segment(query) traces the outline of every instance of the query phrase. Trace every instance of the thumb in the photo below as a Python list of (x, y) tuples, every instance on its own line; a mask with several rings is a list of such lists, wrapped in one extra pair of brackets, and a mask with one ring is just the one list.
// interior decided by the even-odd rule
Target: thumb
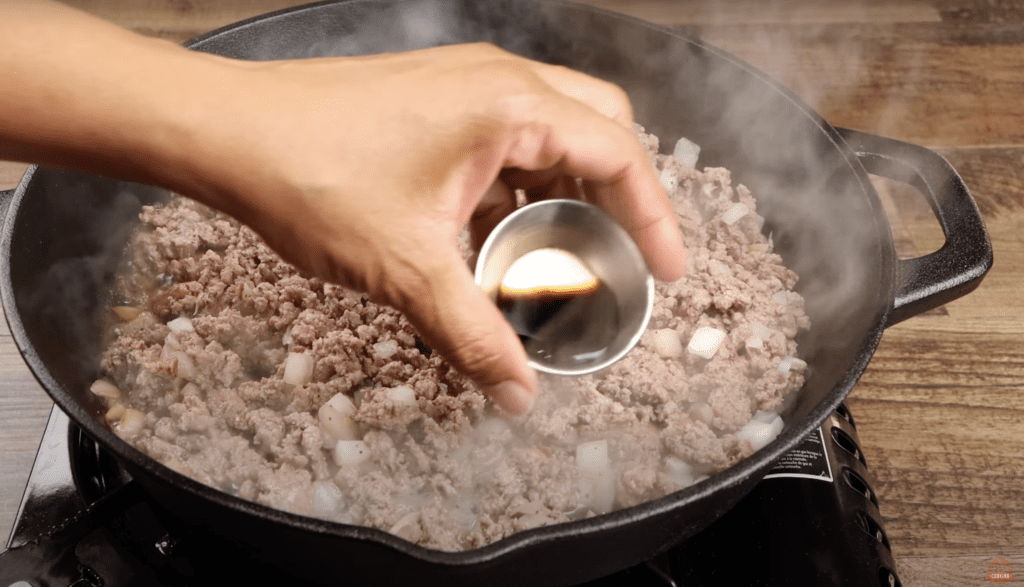
[(508, 412), (518, 415), (528, 412), (537, 393), (537, 374), (528, 366), (526, 353), (517, 335), (492, 302), (476, 283), (460, 255), (454, 253), (439, 265), (436, 259), (425, 275), (428, 286), (421, 292), (404, 292), (402, 310), (434, 351), (438, 352), (454, 367), (469, 378), (493, 401)]

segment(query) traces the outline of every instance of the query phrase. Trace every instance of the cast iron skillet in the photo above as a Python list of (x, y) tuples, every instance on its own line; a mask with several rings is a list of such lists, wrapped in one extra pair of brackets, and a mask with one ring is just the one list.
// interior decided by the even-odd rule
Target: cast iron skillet
[[(965, 294), (976, 287), (993, 261), (990, 243), (976, 207), (960, 177), (943, 158), (923, 148), (854, 131), (833, 128), (793, 95), (757, 70), (722, 51), (668, 29), (596, 9), (567, 3), (536, 4), (527, 0), (494, 3), (477, 0), (353, 0), (310, 5), (250, 19), (188, 42), (190, 48), (242, 59), (271, 59), (368, 53), (483, 40), (536, 59), (570, 66), (620, 84), (630, 93), (638, 120), (670, 146), (682, 135), (702, 145), (701, 166), (726, 166), (757, 195), (777, 250), (797, 273), (814, 327), (798, 341), (809, 368), (806, 385), (785, 410), (786, 427), (778, 439), (738, 465), (676, 494), (639, 506), (586, 520), (523, 532), (486, 547), (456, 554), (429, 550), (377, 530), (320, 521), (267, 508), (207, 487), (167, 469), (115, 437), (98, 416), (103, 408), (87, 391), (97, 372), (101, 320), (117, 261), (140, 205), (165, 198), (161, 190), (74, 172), (31, 168), (14, 192), (4, 194), (5, 219), (1, 236), (3, 301), (11, 331), (28, 365), (55, 402), (124, 464), (143, 491), (186, 524), (211, 528), (233, 547), (310, 579), (394, 584), (408, 580), (454, 584), (534, 585), (582, 582), (632, 565), (701, 530), (751, 490), (775, 459), (814, 429), (848, 393), (865, 368), (887, 326)], [(948, 240), (938, 252), (905, 262), (896, 258), (888, 225), (865, 170), (912, 183), (930, 202)]]

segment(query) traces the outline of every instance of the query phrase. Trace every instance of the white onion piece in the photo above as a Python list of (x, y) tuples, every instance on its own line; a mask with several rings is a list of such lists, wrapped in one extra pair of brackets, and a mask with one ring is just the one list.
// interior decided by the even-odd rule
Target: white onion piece
[(390, 358), (396, 354), (399, 349), (398, 342), (394, 340), (388, 340), (373, 344), (373, 349), (376, 355), (385, 360)]
[(728, 225), (732, 225), (749, 213), (749, 209), (744, 203), (736, 203), (723, 214), (721, 218), (722, 222)]
[(678, 140), (674, 148), (673, 155), (682, 165), (685, 168), (694, 169), (698, 160), (701, 148), (696, 144), (684, 137)]
[(794, 369), (801, 372), (807, 365), (807, 363), (801, 359), (791, 356), (787, 356), (781, 360), (778, 367), (779, 371), (786, 373)]
[(771, 298), (775, 301), (780, 305), (784, 306), (788, 306), (789, 303), (788, 298), (788, 292), (784, 290), (775, 293)]
[(752, 335), (767, 341), (771, 337), (772, 331), (768, 327), (763, 324), (759, 322), (750, 322)]
[(663, 358), (673, 358), (681, 356), (683, 351), (683, 347), (678, 334), (674, 329), (660, 329), (653, 332), (653, 343), (654, 349), (659, 356)]
[(325, 404), (318, 410), (318, 417), (321, 430), (327, 433), (337, 440), (357, 440), (360, 438), (358, 426), (354, 420), (349, 416), (341, 413), (329, 404)]
[(405, 385), (390, 388), (387, 393), (389, 398), (397, 404), (416, 406), (418, 405), (415, 392), (411, 387)]
[(329, 433), (321, 426), (320, 429), (322, 440), (322, 448), (329, 451), (333, 451), (333, 449), (337, 441), (335, 437)]
[(693, 484), (694, 480), (694, 470), (691, 465), (675, 457), (669, 457), (665, 459), (664, 466), (664, 474), (670, 480), (684, 487)]
[(90, 391), (94, 394), (100, 397), (111, 400), (116, 400), (120, 398), (121, 394), (119, 389), (114, 385), (108, 381), (103, 379), (97, 379), (90, 387)]
[(771, 424), (775, 419), (779, 417), (776, 413), (769, 412), (758, 410), (754, 414), (751, 421), (755, 421), (767, 424)]
[(144, 312), (143, 309), (131, 306), (113, 306), (111, 309), (114, 314), (124, 322), (131, 322)]
[(418, 510), (405, 515), (394, 524), (389, 531), (392, 534), (400, 537), (414, 543), (419, 542), (422, 538), (423, 531), (420, 521), (420, 514)]
[(289, 328), (285, 332), (282, 337), (282, 344), (289, 348), (293, 344), (292, 329), (290, 325)]
[(305, 353), (289, 353), (286, 359), (283, 380), (287, 383), (293, 385), (304, 385), (310, 382), (313, 370), (313, 358), (309, 355)]
[(172, 354), (174, 369), (174, 374), (186, 380), (194, 380), (198, 373), (197, 367), (191, 357), (183, 351), (177, 351)]
[(325, 403), (329, 405), (343, 415), (350, 416), (354, 415), (357, 409), (351, 398), (343, 393), (338, 393)]
[(659, 180), (660, 184), (670, 196), (675, 191), (678, 186), (678, 180), (675, 174), (670, 169), (666, 169), (660, 172)]
[(172, 320), (167, 323), (168, 328), (170, 328), (172, 332), (191, 332), (195, 330), (191, 320), (187, 317), (179, 317)]
[(146, 420), (145, 415), (141, 412), (131, 408), (127, 408), (114, 428), (115, 433), (123, 439), (131, 438), (137, 435), (143, 429)]
[(771, 442), (778, 434), (773, 426), (756, 420), (752, 420), (742, 427), (736, 434), (737, 440), (747, 440), (756, 452)]
[(343, 495), (341, 489), (332, 481), (317, 481), (312, 483), (312, 495), (311, 506), (315, 514), (326, 514), (335, 511)]
[(745, 345), (747, 349), (764, 349), (764, 341), (762, 338), (755, 336), (751, 336), (745, 340)]
[(724, 331), (711, 327), (701, 327), (696, 330), (689, 341), (687, 348), (690, 353), (694, 354), (706, 359), (711, 359), (717, 352), (720, 346), (727, 336)]
[(178, 338), (173, 331), (167, 334), (164, 340), (164, 350), (170, 349), (171, 350), (181, 350), (181, 344)]
[(478, 516), (474, 511), (475, 508), (479, 512), (479, 507), (472, 499), (464, 495), (459, 497), (455, 503), (449, 506), (450, 517), (463, 532), (470, 532), (476, 527), (479, 521)]
[(776, 415), (776, 418), (772, 420), (769, 424), (771, 428), (772, 433), (776, 438), (782, 431), (784, 426), (784, 422), (780, 416)]
[(370, 451), (366, 444), (360, 440), (339, 440), (334, 447), (333, 456), (333, 460), (339, 467), (357, 465), (367, 461), (370, 457)]
[(120, 420), (126, 410), (125, 406), (119, 403), (113, 403), (105, 414), (105, 418), (108, 423), (113, 423)]
[(599, 471), (590, 471), (581, 469), (578, 484), (580, 495), (579, 502), (584, 506), (599, 514), (609, 512), (613, 507), (616, 495), (615, 478), (614, 472), (610, 469)]
[(610, 467), (610, 462), (608, 454), (608, 444), (606, 439), (579, 444), (576, 451), (576, 464), (579, 469), (591, 472), (600, 472), (606, 470)]

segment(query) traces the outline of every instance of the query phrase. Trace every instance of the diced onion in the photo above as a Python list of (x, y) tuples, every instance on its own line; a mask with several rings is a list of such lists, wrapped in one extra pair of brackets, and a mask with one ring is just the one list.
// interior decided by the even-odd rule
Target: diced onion
[(125, 406), (119, 403), (113, 403), (105, 414), (105, 418), (108, 423), (112, 423), (120, 420), (124, 414), (125, 410)]
[(745, 345), (747, 349), (764, 349), (764, 340), (757, 336), (751, 336), (745, 340)]
[(385, 360), (390, 358), (397, 353), (399, 349), (397, 341), (393, 340), (389, 340), (376, 343), (373, 345), (373, 349), (376, 355)]
[(673, 156), (681, 163), (683, 167), (691, 169), (695, 168), (701, 150), (699, 146), (684, 137), (679, 139), (674, 147)]
[(340, 467), (360, 464), (366, 461), (370, 458), (370, 451), (366, 444), (360, 440), (339, 440), (334, 447), (333, 456), (334, 462)]
[(418, 405), (415, 392), (411, 387), (402, 385), (390, 388), (387, 393), (389, 398), (393, 401), (398, 404), (414, 406)]
[(694, 483), (694, 470), (691, 465), (675, 457), (671, 457), (665, 458), (664, 467), (664, 473), (667, 478), (677, 484), (685, 487)]
[(333, 481), (317, 481), (312, 483), (312, 497), (311, 506), (315, 514), (326, 514), (335, 511), (343, 495), (340, 489)]
[(780, 305), (784, 306), (788, 306), (789, 303), (788, 298), (788, 292), (784, 290), (777, 292), (771, 298)]
[(181, 350), (181, 344), (176, 334), (172, 331), (167, 334), (164, 340), (164, 351), (175, 350)]
[(616, 495), (615, 473), (610, 469), (595, 471), (580, 469), (580, 475), (578, 481), (578, 486), (580, 494), (580, 504), (599, 514), (609, 512), (613, 508)]
[(90, 387), (90, 391), (94, 394), (100, 397), (111, 400), (116, 400), (120, 398), (121, 394), (119, 389), (114, 385), (108, 381), (103, 379), (97, 379)]
[(775, 439), (781, 429), (781, 427), (754, 419), (749, 422), (740, 429), (736, 434), (737, 439), (742, 440), (747, 440), (751, 445), (755, 451), (759, 450)]
[(115, 306), (111, 308), (113, 313), (125, 322), (131, 322), (144, 312), (143, 309), (131, 306)]
[(318, 418), (321, 431), (327, 433), (336, 440), (356, 440), (360, 439), (358, 426), (350, 416), (341, 413), (329, 404), (325, 404), (318, 410)]
[(130, 408), (126, 408), (114, 430), (117, 435), (122, 438), (130, 438), (135, 436), (143, 429), (146, 419), (144, 414), (137, 410)]
[(772, 331), (768, 327), (763, 324), (759, 322), (750, 322), (752, 335), (765, 340), (771, 337)]
[(405, 515), (394, 524), (389, 531), (390, 533), (415, 543), (422, 539), (423, 530), (420, 521), (420, 514), (418, 510)]
[(690, 353), (694, 354), (706, 359), (711, 359), (717, 352), (720, 346), (727, 336), (724, 331), (711, 327), (701, 327), (696, 330), (689, 341), (687, 348)]
[(313, 369), (313, 358), (309, 355), (305, 353), (289, 353), (286, 360), (283, 378), (284, 382), (293, 385), (304, 385), (311, 381)]
[(192, 332), (194, 329), (192, 322), (188, 317), (178, 317), (168, 322), (167, 325), (171, 330), (173, 332)]
[(183, 351), (175, 351), (172, 355), (174, 363), (174, 375), (186, 380), (194, 380), (198, 373), (197, 367), (191, 357)]
[(806, 362), (796, 357), (789, 356), (783, 358), (780, 362), (778, 368), (780, 372), (787, 373), (793, 369), (802, 370), (808, 366)]
[(351, 417), (357, 410), (356, 406), (350, 398), (343, 393), (338, 393), (325, 403), (329, 405), (343, 415), (349, 416)]
[(653, 332), (653, 343), (654, 349), (659, 356), (663, 358), (673, 358), (681, 356), (683, 351), (683, 347), (678, 334), (674, 329), (660, 329)]
[(736, 203), (723, 214), (721, 218), (722, 222), (728, 225), (732, 225), (749, 213), (749, 209), (744, 203)]
[(669, 169), (665, 169), (660, 173), (659, 180), (662, 187), (671, 195), (678, 186), (678, 180), (675, 174)]
[(320, 429), (322, 441), (322, 448), (333, 452), (333, 449), (337, 440), (334, 436), (330, 434), (321, 426)]
[(607, 470), (610, 466), (610, 462), (608, 454), (608, 445), (607, 440), (598, 440), (578, 445), (576, 453), (576, 464), (578, 468), (585, 471), (596, 472)]

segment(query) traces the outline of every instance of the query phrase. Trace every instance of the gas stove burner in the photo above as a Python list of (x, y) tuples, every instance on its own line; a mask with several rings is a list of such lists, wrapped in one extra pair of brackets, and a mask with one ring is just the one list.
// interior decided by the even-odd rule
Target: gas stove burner
[[(587, 584), (591, 587), (743, 585), (791, 585), (896, 587), (900, 585), (865, 459), (859, 447), (855, 423), (848, 409), (841, 404), (822, 426), (781, 459), (750, 495), (700, 534), (642, 564)], [(23, 581), (35, 585), (188, 587), (243, 582), (261, 583), (278, 581), (296, 584), (286, 571), (267, 567), (258, 557), (210, 533), (190, 528), (152, 502), (113, 458), (55, 407), (44, 435), (6, 552), (0, 553), (0, 587)], [(337, 578), (324, 578), (323, 585), (336, 584)]]

